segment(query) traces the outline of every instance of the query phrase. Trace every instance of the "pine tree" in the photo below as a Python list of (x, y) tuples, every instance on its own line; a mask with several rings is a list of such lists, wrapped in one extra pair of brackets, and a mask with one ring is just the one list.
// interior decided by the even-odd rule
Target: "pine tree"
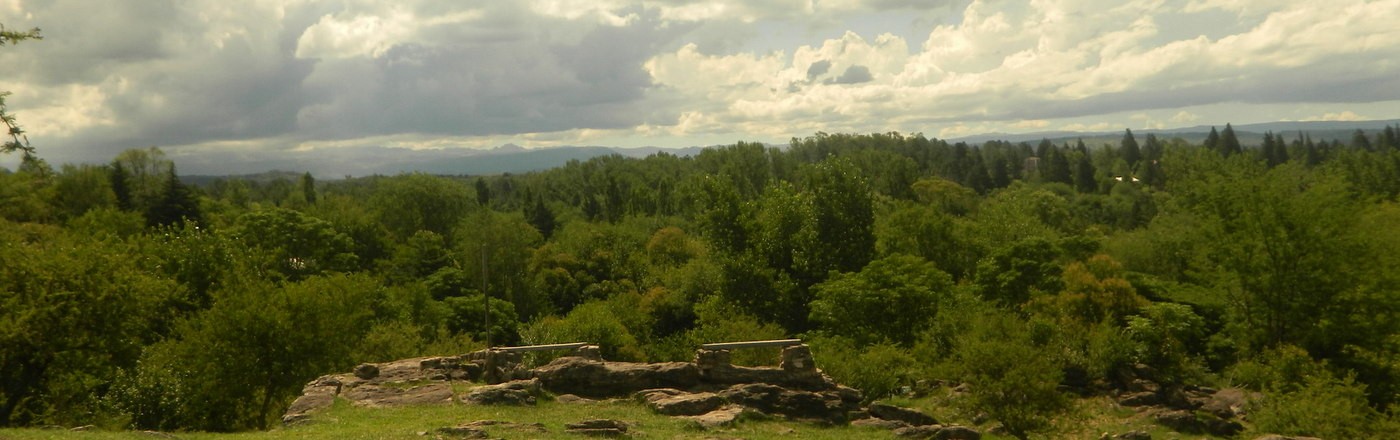
[(991, 181), (994, 188), (1003, 188), (1009, 186), (1011, 182), (1011, 176), (1008, 168), (1010, 167), (1009, 163), (1004, 156), (999, 156), (992, 162)]
[(315, 204), (317, 200), (317, 194), (315, 186), (315, 178), (307, 171), (301, 178), (301, 185), (304, 199), (307, 204)]
[(1231, 125), (1228, 122), (1225, 128), (1220, 135), (1220, 147), (1223, 155), (1230, 156), (1242, 153), (1242, 147)]
[(1069, 163), (1064, 152), (1057, 148), (1052, 148), (1050, 158), (1044, 174), (1044, 180), (1047, 182), (1054, 182), (1068, 184), (1073, 184)]
[(1095, 179), (1095, 170), (1088, 155), (1080, 155), (1075, 171), (1074, 178), (1074, 183), (1077, 190), (1082, 193), (1093, 193), (1097, 191), (1097, 183)]
[(186, 222), (201, 223), (202, 217), (197, 198), (188, 187), (180, 182), (172, 164), (167, 173), (167, 177), (156, 202), (147, 209), (146, 216), (148, 226), (154, 227), (181, 224)]
[(1371, 143), (1362, 129), (1356, 129), (1353, 134), (1352, 145), (1351, 143), (1352, 148), (1361, 149), (1369, 151), (1373, 150)]
[(491, 197), (490, 189), (484, 179), (479, 177), (475, 182), (475, 188), (477, 200), (479, 205), (485, 207), (489, 205)]
[(1288, 161), (1288, 154), (1286, 149), (1280, 140), (1276, 139), (1272, 132), (1266, 132), (1264, 136), (1263, 143), (1261, 149), (1265, 160), (1269, 167), (1272, 168)]
[(122, 210), (129, 211), (133, 209), (132, 196), (129, 184), (129, 174), (120, 162), (113, 162), (109, 176), (110, 184), (116, 199), (117, 207)]
[(1215, 127), (1212, 126), (1210, 131), (1205, 140), (1203, 146), (1208, 149), (1214, 151), (1220, 151), (1220, 134), (1216, 131)]
[[(537, 229), (546, 240), (551, 236), (556, 226), (556, 221), (554, 215), (550, 209), (545, 205), (542, 197), (527, 197), (525, 215), (528, 222)], [(533, 203), (528, 199), (533, 198)]]
[(1159, 139), (1153, 134), (1148, 134), (1144, 142), (1142, 150), (1144, 160), (1151, 162), (1161, 159), (1164, 149), (1164, 148)]
[(992, 179), (984, 162), (980, 154), (974, 156), (972, 168), (969, 170), (967, 186), (980, 194), (985, 194), (991, 189), (993, 184)]
[(1149, 161), (1144, 163), (1141, 180), (1147, 185), (1153, 188), (1160, 189), (1164, 188), (1166, 179), (1164, 173), (1161, 169), (1160, 164), (1156, 161)]
[(1122, 139), (1121, 144), (1121, 153), (1123, 158), (1128, 164), (1130, 169), (1135, 169), (1138, 162), (1143, 158), (1137, 142), (1130, 129), (1125, 129), (1125, 134)]

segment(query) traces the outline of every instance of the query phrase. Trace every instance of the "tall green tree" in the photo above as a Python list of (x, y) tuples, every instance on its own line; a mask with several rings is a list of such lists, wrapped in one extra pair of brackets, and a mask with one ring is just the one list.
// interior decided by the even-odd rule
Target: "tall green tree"
[(882, 342), (890, 342), (907, 346), (911, 345), (919, 332), (925, 329), (938, 312), (939, 306), (951, 293), (953, 282), (948, 274), (939, 270), (930, 262), (908, 255), (892, 255), (872, 262), (859, 272), (841, 274), (812, 287), (815, 298), (811, 305), (811, 319), (822, 329), (837, 335), (852, 338), (861, 346)]
[(317, 200), (317, 192), (315, 179), (308, 171), (302, 175), (300, 181), (301, 191), (305, 202), (310, 205), (314, 205)]
[(1221, 148), (1221, 141), (1219, 133), (1213, 125), (1210, 131), (1203, 143), (1204, 147), (1210, 150), (1224, 153)]
[(1130, 129), (1125, 129), (1125, 133), (1120, 143), (1120, 152), (1123, 158), (1127, 163), (1130, 169), (1136, 169), (1138, 163), (1142, 158), (1142, 153), (1136, 140)]
[(180, 181), (176, 173), (172, 164), (167, 171), (164, 183), (157, 198), (147, 207), (146, 216), (148, 226), (154, 227), (167, 226), (189, 222), (197, 224), (203, 222), (203, 218), (198, 199), (191, 189)]
[(1043, 176), (1045, 182), (1060, 183), (1071, 185), (1074, 183), (1068, 159), (1063, 151), (1058, 148), (1051, 148), (1050, 157)]
[(1098, 190), (1098, 183), (1093, 165), (1088, 155), (1079, 155), (1079, 157), (1074, 172), (1074, 183), (1076, 190), (1082, 193), (1096, 193)]
[(1223, 155), (1228, 156), (1239, 154), (1243, 152), (1240, 142), (1231, 124), (1228, 123), (1220, 135), (1219, 147)]

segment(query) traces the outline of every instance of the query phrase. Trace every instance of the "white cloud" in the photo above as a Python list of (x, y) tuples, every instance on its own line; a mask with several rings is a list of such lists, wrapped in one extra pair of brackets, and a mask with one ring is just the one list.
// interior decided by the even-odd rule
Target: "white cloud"
[(1184, 124), (1195, 122), (1200, 120), (1200, 116), (1196, 114), (1184, 110), (1180, 111), (1171, 117), (1170, 121), (1175, 123)]
[(104, 161), (121, 149), (154, 145), (178, 148), (312, 148), (317, 151), (379, 143), (404, 148), (499, 145), (498, 139), (552, 146), (570, 142), (741, 139), (778, 141), (815, 132), (927, 132), (945, 136), (1053, 128), (1111, 129), (1171, 124), (1222, 123), (1220, 105), (1254, 106), (1282, 117), (1351, 118), (1400, 116), (1400, 108), (1377, 103), (1400, 102), (1400, 52), (1400, 0), (1310, 2), (1275, 0), (1032, 0), (788, 0), (761, 2), (729, 0), (533, 0), (518, 2), (421, 0), (387, 3), (374, 1), (58, 0), (39, 2), (0, 0), (0, 22), (12, 28), (43, 27), (46, 40), (0, 49), (0, 65), (17, 66), (0, 78), (0, 90), (16, 91), (9, 103), (39, 144), (58, 161), (76, 159)]
[(1303, 119), (1310, 121), (1359, 121), (1372, 119), (1357, 114), (1351, 111), (1343, 111), (1338, 113), (1325, 113), (1319, 116)]

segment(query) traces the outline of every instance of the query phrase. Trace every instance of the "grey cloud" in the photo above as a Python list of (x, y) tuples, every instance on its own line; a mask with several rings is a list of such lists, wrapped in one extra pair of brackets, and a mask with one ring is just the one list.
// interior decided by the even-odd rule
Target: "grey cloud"
[[(324, 62), (306, 82), (317, 104), (304, 109), (299, 118), (302, 129), (318, 138), (345, 138), (390, 133), (420, 133), (454, 135), (490, 135), (563, 130), (577, 128), (614, 128), (634, 126), (648, 117), (650, 110), (639, 103), (653, 83), (641, 64), (681, 29), (662, 29), (654, 19), (645, 18), (623, 27), (594, 26), (576, 41), (550, 42), (528, 36), (480, 41), (464, 39), (436, 45), (402, 44), (373, 59), (351, 59)], [(578, 24), (533, 17), (521, 25), (537, 29), (561, 28)]]
[[(653, 83), (641, 63), (693, 26), (665, 24), (638, 8), (639, 19), (621, 27), (537, 16), (517, 2), (486, 3), (486, 17), (469, 25), (455, 24), (419, 29), (416, 38), (388, 49), (376, 57), (327, 60), (296, 58), (298, 38), (324, 15), (365, 13), (345, 4), (292, 6), (276, 21), (249, 6), (233, 25), (240, 34), (216, 48), (202, 39), (209, 30), (199, 16), (209, 4), (165, 2), (109, 2), (63, 1), (44, 3), (29, 10), (47, 39), (0, 52), (0, 63), (33, 66), (22, 70), (21, 86), (39, 89), (75, 84), (100, 87), (108, 96), (104, 105), (115, 119), (111, 125), (90, 127), (63, 139), (33, 139), (51, 161), (106, 161), (123, 149), (150, 146), (171, 147), (217, 141), (256, 141), (286, 149), (301, 140), (339, 139), (408, 133), (455, 135), (488, 135), (573, 129), (626, 127), (657, 119), (675, 121), (671, 111), (641, 104)], [(420, 3), (419, 17), (439, 16), (462, 9), (463, 3)], [(0, 21), (11, 27), (30, 27), (28, 23), (0, 14)]]
[(810, 81), (815, 79), (825, 74), (829, 71), (832, 64), (829, 60), (821, 60), (811, 64), (806, 73), (807, 79)]
[(868, 67), (860, 65), (852, 65), (845, 70), (839, 77), (827, 81), (828, 84), (858, 84), (872, 81), (873, 77)]

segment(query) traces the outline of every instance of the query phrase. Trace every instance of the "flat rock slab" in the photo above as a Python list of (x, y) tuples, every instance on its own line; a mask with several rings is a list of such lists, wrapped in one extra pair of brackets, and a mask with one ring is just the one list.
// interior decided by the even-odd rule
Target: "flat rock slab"
[(453, 393), (450, 384), (439, 382), (404, 388), (395, 386), (391, 386), (364, 384), (344, 391), (341, 396), (356, 406), (377, 407), (431, 404), (448, 404), (452, 402)]
[(683, 394), (664, 397), (648, 401), (647, 406), (658, 413), (673, 416), (693, 416), (705, 414), (720, 408), (725, 403), (724, 399), (713, 393), (695, 393), (693, 394)]
[(937, 425), (938, 421), (934, 418), (922, 412), (916, 410), (878, 402), (870, 404), (868, 410), (871, 416), (881, 419), (900, 421), (914, 426), (929, 425)]
[(746, 414), (750, 414), (747, 409), (739, 405), (727, 405), (720, 408), (701, 415), (693, 416), (683, 416), (682, 418), (686, 419), (692, 422), (701, 429), (708, 429), (729, 426), (744, 418)]
[(579, 357), (561, 357), (546, 365), (533, 370), (534, 376), (541, 381), (545, 389), (558, 394), (572, 394), (592, 398), (625, 397), (642, 390), (658, 388), (688, 389), (697, 385), (700, 379), (699, 370), (695, 364), (680, 362), (654, 363), (603, 362)]
[(871, 418), (860, 419), (852, 421), (849, 425), (856, 427), (866, 427), (887, 430), (893, 430), (901, 428), (910, 427), (911, 425), (905, 422), (894, 420), (889, 420), (871, 417)]
[(626, 435), (628, 431), (628, 425), (620, 421), (608, 419), (593, 419), (565, 425), (565, 432), (589, 436), (602, 437), (621, 437)]

